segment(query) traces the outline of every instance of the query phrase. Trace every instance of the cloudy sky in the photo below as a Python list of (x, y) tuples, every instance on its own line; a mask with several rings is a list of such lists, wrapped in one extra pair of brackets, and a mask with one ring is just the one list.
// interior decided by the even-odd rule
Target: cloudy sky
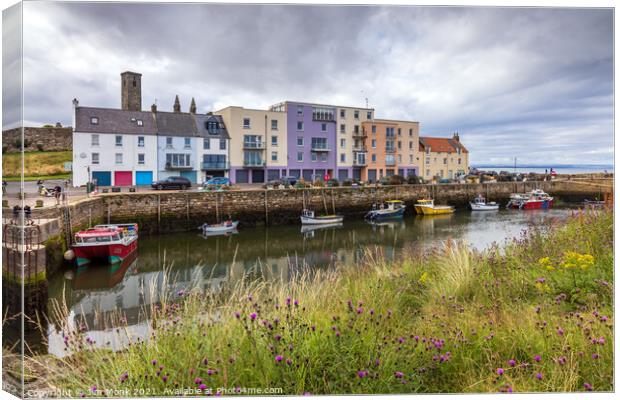
[[(446, 136), (457, 130), (471, 153), (471, 163), (511, 163), (514, 156), (524, 163), (613, 163), (613, 17), (611, 9), (552, 9), (331, 6), (259, 6), (179, 4), (90, 4), (29, 2), (24, 4), (24, 99), (26, 124), (71, 123), (71, 100), (76, 96), (82, 105), (120, 107), (120, 72), (130, 70), (142, 73), (144, 110), (156, 101), (159, 109), (170, 110), (176, 93), (185, 111), (193, 95), (201, 113), (230, 105), (263, 108), (286, 99), (341, 105), (364, 106), (366, 96), (378, 117), (421, 121), (421, 135)], [(19, 115), (4, 73), (4, 128), (16, 125)], [(3, 63), (7, 69), (7, 54), (17, 54), (5, 41)]]

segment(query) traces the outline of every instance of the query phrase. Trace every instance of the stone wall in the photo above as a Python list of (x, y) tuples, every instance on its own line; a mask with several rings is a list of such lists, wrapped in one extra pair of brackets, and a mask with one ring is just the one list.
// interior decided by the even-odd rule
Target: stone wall
[[(72, 127), (52, 127), (48, 128), (40, 127), (24, 127), (24, 141), (26, 151), (68, 151), (72, 150)], [(21, 144), (21, 127), (2, 131), (2, 142), (3, 152), (19, 152)]]

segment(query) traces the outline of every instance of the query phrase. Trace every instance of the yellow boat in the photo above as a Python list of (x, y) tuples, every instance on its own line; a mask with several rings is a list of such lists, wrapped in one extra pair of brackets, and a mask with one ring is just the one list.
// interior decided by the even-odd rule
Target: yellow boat
[(435, 205), (433, 199), (420, 199), (414, 206), (415, 210), (417, 214), (430, 215), (449, 214), (454, 213), (455, 209), (451, 206), (447, 206)]

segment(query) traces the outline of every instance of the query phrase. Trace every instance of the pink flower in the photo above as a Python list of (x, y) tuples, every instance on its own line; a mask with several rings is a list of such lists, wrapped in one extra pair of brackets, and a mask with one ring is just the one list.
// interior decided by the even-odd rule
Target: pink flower
[(516, 364), (516, 360), (512, 359), (508, 361), (508, 364), (510, 367), (514, 367)]
[(542, 357), (539, 355), (535, 355), (534, 357), (534, 361), (539, 362), (541, 361)]
[(276, 355), (275, 360), (277, 362), (281, 362), (283, 360), (283, 356), (281, 355)]
[(501, 376), (502, 375), (504, 374), (504, 369), (502, 368), (498, 368), (496, 372), (497, 372), (497, 374)]

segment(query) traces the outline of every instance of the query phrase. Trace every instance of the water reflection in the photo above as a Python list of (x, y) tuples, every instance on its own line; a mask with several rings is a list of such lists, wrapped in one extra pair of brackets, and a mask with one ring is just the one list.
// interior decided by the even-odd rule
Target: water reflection
[[(525, 212), (501, 210), (475, 213), (465, 212), (443, 215), (407, 217), (403, 220), (379, 222), (349, 221), (339, 225), (308, 228), (296, 226), (242, 229), (238, 234), (206, 237), (195, 232), (146, 237), (141, 237), (137, 257), (117, 266), (89, 266), (58, 277), (50, 283), (50, 298), (64, 300), (70, 309), (69, 321), (72, 325), (86, 323), (89, 337), (97, 341), (97, 345), (119, 348), (127, 343), (127, 334), (144, 338), (148, 333), (148, 317), (145, 313), (149, 306), (158, 303), (163, 289), (173, 293), (194, 285), (206, 291), (218, 290), (224, 282), (233, 282), (249, 272), (270, 279), (288, 280), (296, 274), (308, 270), (331, 268), (337, 264), (354, 266), (362, 259), (365, 247), (376, 250), (388, 258), (396, 257), (403, 248), (414, 251), (423, 249), (448, 239), (462, 239), (475, 248), (482, 249), (494, 243), (520, 235), (523, 230), (550, 220), (565, 218), (569, 210), (544, 210)], [(48, 332), (48, 351), (62, 356), (64, 346), (59, 332), (51, 326)], [(128, 332), (117, 333), (110, 324), (117, 310), (122, 310), (131, 328)], [(170, 265), (173, 279), (167, 280), (163, 270), (164, 265)]]

